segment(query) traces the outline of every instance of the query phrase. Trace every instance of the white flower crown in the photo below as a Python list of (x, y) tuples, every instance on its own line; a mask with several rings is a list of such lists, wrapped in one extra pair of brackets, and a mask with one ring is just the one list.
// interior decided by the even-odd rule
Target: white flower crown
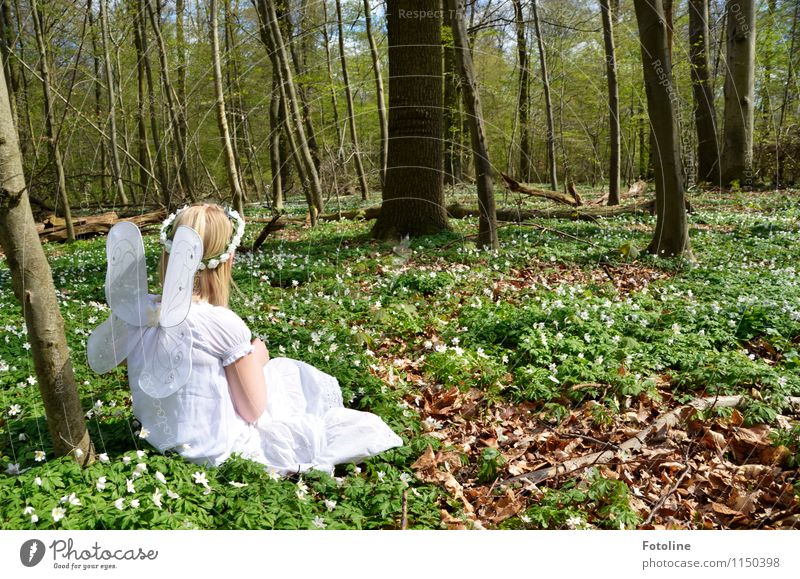
[[(200, 262), (197, 270), (214, 269), (229, 259), (240, 243), (245, 229), (245, 221), (236, 210), (225, 208), (225, 213), (228, 218), (237, 222), (234, 234), (230, 244), (223, 253), (216, 257)], [(172, 240), (168, 239), (167, 232), (177, 216), (189, 206), (185, 206), (170, 215), (163, 221), (160, 231), (160, 241), (167, 253), (171, 252)]]

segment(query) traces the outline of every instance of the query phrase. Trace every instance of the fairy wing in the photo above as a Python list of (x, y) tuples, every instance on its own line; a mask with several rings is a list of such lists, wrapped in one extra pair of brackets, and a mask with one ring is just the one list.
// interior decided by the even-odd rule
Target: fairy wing
[(163, 398), (174, 393), (187, 383), (192, 368), (191, 351), (193, 343), (191, 329), (185, 320), (191, 306), (194, 276), (203, 254), (202, 242), (197, 233), (189, 227), (180, 226), (174, 235), (167, 267), (160, 309), (159, 325), (152, 335), (146, 334), (143, 343), (143, 357), (145, 363), (138, 382), (140, 388), (148, 395), (155, 398)]
[(110, 229), (107, 240), (107, 258), (108, 262), (105, 286), (106, 300), (115, 315), (131, 325), (139, 327), (147, 325), (150, 306), (147, 294), (147, 274), (143, 243), (140, 231), (136, 225), (130, 222), (119, 222)]
[(174, 235), (165, 277), (159, 322), (162, 327), (168, 328), (178, 325), (185, 319), (190, 307), (193, 290), (193, 278), (202, 258), (203, 250), (202, 240), (194, 230), (185, 226), (180, 226)]
[(143, 329), (132, 325), (126, 322), (112, 311), (108, 318), (93, 331), (87, 342), (87, 356), (89, 364), (92, 370), (99, 374), (103, 374), (110, 371), (126, 359), (139, 339)]

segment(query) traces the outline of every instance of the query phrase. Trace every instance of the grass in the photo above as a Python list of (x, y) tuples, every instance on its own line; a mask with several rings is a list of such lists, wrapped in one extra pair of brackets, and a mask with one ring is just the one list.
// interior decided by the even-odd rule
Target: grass
[[(742, 410), (747, 424), (773, 422), (784, 396), (800, 394), (800, 290), (796, 260), (799, 235), (796, 193), (695, 194), (691, 236), (697, 263), (642, 257), (632, 263), (619, 248), (646, 246), (654, 226), (651, 216), (625, 216), (598, 222), (539, 221), (548, 231), (521, 225), (500, 228), (501, 249), (481, 251), (468, 236), (477, 230), (476, 219), (451, 221), (453, 232), (412, 240), (408, 252), (371, 240), (367, 222), (326, 222), (313, 229), (295, 228), (272, 234), (259, 252), (238, 254), (232, 307), (266, 343), (272, 355), (302, 359), (339, 378), (347, 406), (378, 413), (406, 443), (359, 466), (341, 465), (333, 477), (315, 472), (277, 481), (256, 464), (236, 457), (218, 469), (203, 469), (174, 456), (161, 456), (135, 433), (124, 367), (98, 377), (86, 365), (85, 342), (92, 329), (107, 316), (103, 292), (105, 269), (104, 238), (46, 247), (65, 320), (75, 374), (91, 434), (102, 460), (81, 471), (71, 460), (53, 457), (22, 318), (5, 263), (0, 264), (0, 522), (3, 528), (202, 528), (399, 528), (404, 505), (410, 528), (444, 528), (441, 510), (463, 517), (462, 505), (441, 486), (418, 478), (412, 465), (430, 444), (435, 451), (448, 446), (439, 424), (418, 405), (422, 394), (441, 388), (478, 389), (488, 401), (483, 413), (500, 403), (527, 404), (554, 424), (588, 399), (596, 401), (597, 427), (619, 415), (633, 397), (662, 397), (665, 388), (679, 402), (701, 395), (746, 394), (751, 402)], [(569, 481), (526, 503), (525, 508), (502, 524), (508, 528), (629, 528), (642, 522), (628, 505), (627, 485), (593, 474), (582, 483)], [(483, 447), (471, 459), (485, 484), (502, 475), (504, 460)], [(154, 272), (159, 248), (153, 230), (144, 238), (148, 263)], [(258, 223), (247, 227), (245, 245), (258, 234)], [(553, 230), (593, 242), (587, 245)]]

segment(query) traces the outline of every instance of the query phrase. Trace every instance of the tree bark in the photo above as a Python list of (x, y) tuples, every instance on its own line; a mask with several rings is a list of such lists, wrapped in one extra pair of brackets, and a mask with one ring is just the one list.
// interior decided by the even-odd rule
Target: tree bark
[(335, 4), (337, 16), (338, 36), (338, 42), (343, 81), (345, 86), (345, 93), (348, 112), (348, 123), (353, 149), (354, 162), (361, 192), (362, 201), (369, 199), (369, 190), (361, 158), (356, 126), (354, 107), (348, 72), (345, 52), (344, 33), (341, 5), (341, 0), (335, 0)]
[(459, 0), (447, 0), (446, 5), (451, 15), (451, 22), (454, 41), (455, 54), (464, 83), (463, 88), (463, 95), (470, 126), (471, 140), (476, 176), (479, 205), (480, 210), (478, 243), (482, 248), (498, 249), (498, 245), (496, 207), (494, 196), (491, 165), (488, 154), (481, 102), (476, 80), (463, 12)]
[(225, 105), (223, 84), (221, 67), (218, 31), (218, 5), (217, 0), (210, 0), (211, 34), (212, 63), (215, 91), (217, 119), (221, 138), (223, 142), (223, 146), (227, 175), (232, 197), (232, 202), (235, 208), (240, 214), (244, 215), (244, 203), (239, 174), (230, 135)]
[(277, 69), (273, 67), (273, 78), (270, 105), (270, 126), (269, 145), (271, 176), (271, 194), (273, 210), (283, 210), (284, 202), (282, 175), (283, 162), (288, 164), (288, 159), (283, 160), (281, 152), (281, 138), (283, 131), (282, 115), (280, 114), (281, 102), (281, 93), (280, 80)]
[(728, 0), (727, 5), (728, 20), (727, 37), (727, 68), (724, 89), (724, 144), (722, 158), (721, 179), (725, 186), (737, 181), (742, 185), (752, 185), (752, 162), (754, 111), (755, 47), (756, 34), (755, 7), (755, 0)]
[(109, 49), (109, 38), (106, 0), (99, 0), (99, 13), (103, 51), (105, 79), (107, 85), (109, 129), (110, 135), (111, 168), (116, 192), (123, 206), (129, 204), (122, 179), (120, 159), (118, 151), (116, 113), (115, 83)]
[(445, 14), (445, 28), (443, 32), (444, 67), (444, 103), (443, 119), (444, 125), (443, 133), (444, 141), (444, 181), (446, 185), (454, 185), (463, 181), (462, 156), (462, 135), (464, 124), (462, 117), (461, 82), (455, 57), (450, 21), (452, 17), (448, 10)]
[(17, 103), (18, 83), (18, 75), (13, 62), (14, 42), (14, 35), (12, 27), (9, 0), (0, 0), (0, 56), (4, 64), (4, 72), (6, 79), (6, 84), (9, 94), (9, 101), (12, 118), (16, 127), (20, 126), (18, 115)]
[(545, 50), (544, 44), (541, 32), (536, 0), (531, 1), (532, 12), (540, 59), (540, 64), (545, 101), (545, 105), (547, 122), (547, 139), (548, 165), (550, 177), (551, 190), (558, 191), (558, 184), (556, 162), (554, 124), (552, 104), (549, 79), (547, 69)]
[(517, 112), (520, 131), (519, 148), (519, 171), (518, 178), (524, 182), (530, 182), (532, 177), (531, 147), (529, 111), (530, 107), (530, 99), (529, 95), (530, 83), (529, 58), (526, 36), (526, 24), (521, 0), (513, 0), (513, 5), (515, 17), (518, 67), (518, 89)]
[(709, 74), (709, 55), (708, 0), (689, 0), (689, 29), (691, 73), (694, 101), (694, 116), (698, 142), (698, 181), (719, 184), (719, 154), (716, 129), (716, 116), (713, 93), (711, 90)]
[[(0, 75), (0, 243), (4, 251), (12, 279), (13, 290), (22, 307), (40, 391), (44, 405), (48, 428), (56, 456), (72, 455), (81, 464), (86, 465), (94, 461), (94, 448), (86, 427), (73, 372), (63, 319), (60, 312), (50, 267), (41, 245), (33, 218), (24, 177), (16, 129), (13, 125), (8, 93), (4, 75)], [(41, 21), (35, 26), (41, 34)]]
[(653, 239), (646, 251), (659, 256), (670, 256), (691, 255), (686, 214), (677, 118), (675, 107), (675, 93), (672, 86), (670, 58), (668, 44), (668, 28), (661, 0), (633, 0), (638, 26), (649, 117), (655, 138), (654, 163), (656, 182), (656, 209), (657, 221)]
[(51, 90), (49, 66), (49, 53), (44, 36), (44, 21), (37, 0), (31, 0), (31, 8), (35, 34), (39, 52), (39, 64), (44, 100), (45, 129), (56, 172), (57, 190), (58, 198), (63, 207), (63, 215), (67, 225), (67, 239), (70, 243), (75, 240), (74, 231), (72, 224), (71, 210), (67, 191), (64, 167), (55, 126), (55, 113)]
[(388, 118), (386, 108), (386, 102), (383, 78), (378, 50), (372, 27), (371, 9), (369, 0), (364, 0), (365, 20), (366, 33), (369, 45), (376, 86), (376, 98), (380, 130), (380, 180), (382, 189), (385, 184), (385, 178), (387, 162), (388, 146)]
[(608, 0), (600, 0), (602, 17), (608, 91), (610, 151), (609, 168), (609, 188), (608, 205), (618, 205), (620, 201), (620, 164), (621, 156), (619, 108), (619, 93), (618, 88), (616, 54), (614, 40), (614, 26), (615, 16), (612, 12)]
[[(430, 0), (387, 0), (387, 18), (389, 57), (389, 144), (385, 187), (382, 193), (382, 210), (371, 232), (379, 239), (392, 239), (407, 235), (426, 235), (449, 229), (444, 203), (442, 149), (442, 79), (441, 12), (430, 11)], [(432, 17), (413, 18), (407, 15), (417, 13)]]

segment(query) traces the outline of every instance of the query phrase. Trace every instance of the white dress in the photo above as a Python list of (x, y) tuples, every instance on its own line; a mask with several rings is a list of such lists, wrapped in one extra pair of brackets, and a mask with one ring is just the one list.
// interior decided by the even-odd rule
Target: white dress
[(251, 332), (243, 320), (231, 310), (201, 301), (193, 303), (186, 319), (192, 331), (192, 370), (188, 383), (174, 394), (161, 399), (148, 396), (138, 386), (145, 343), (153, 337), (154, 328), (146, 330), (140, 344), (128, 355), (128, 369), (133, 401), (133, 412), (147, 432), (147, 440), (161, 451), (173, 450), (192, 462), (218, 466), (235, 452), (263, 464), (270, 470), (282, 475), (314, 468), (332, 473), (334, 464), (356, 462), (402, 444), (402, 440), (375, 414), (344, 408), (340, 386), (335, 378), (303, 362), (287, 358), (273, 358), (263, 367), (268, 396), (266, 409), (254, 425), (248, 424), (234, 410), (224, 368), (253, 350)]

